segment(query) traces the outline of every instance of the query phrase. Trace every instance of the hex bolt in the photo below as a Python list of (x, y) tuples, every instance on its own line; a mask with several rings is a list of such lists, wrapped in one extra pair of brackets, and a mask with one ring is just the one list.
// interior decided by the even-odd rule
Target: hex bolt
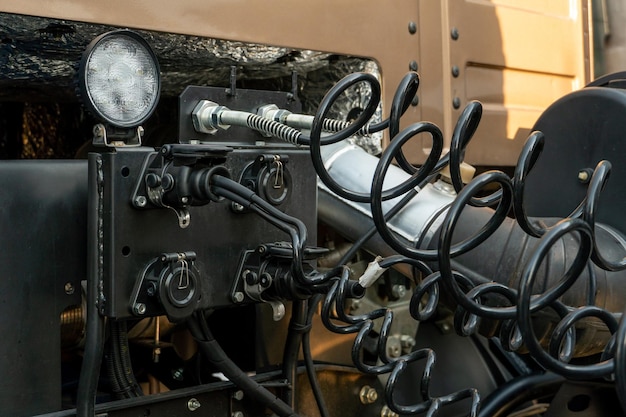
[(233, 302), (235, 303), (239, 303), (243, 302), (244, 298), (244, 294), (241, 292), (235, 292), (233, 295)]
[(452, 70), (451, 71), (454, 78), (458, 77), (460, 73), (460, 70), (458, 66), (457, 65), (453, 65), (455, 66), (452, 66)]
[(453, 105), (454, 109), (459, 109), (461, 105), (461, 101), (459, 97), (454, 97), (453, 100)]
[(244, 417), (244, 415), (242, 411), (238, 411), (231, 413), (231, 417)]
[(188, 197), (184, 196), (182, 198), (181, 196), (181, 200), (180, 198), (182, 204), (187, 204), (189, 200)]
[(238, 203), (233, 202), (232, 207), (232, 209), (236, 212), (243, 212), (244, 208), (244, 206)]
[(233, 393), (232, 398), (237, 401), (239, 401), (243, 400), (244, 396), (244, 392), (242, 390), (238, 390)]
[(150, 282), (146, 290), (147, 295), (151, 297), (155, 296), (157, 292), (157, 286), (156, 282)]
[(405, 286), (400, 284), (396, 284), (394, 285), (393, 285), (391, 290), (391, 294), (394, 298), (399, 299), (403, 298), (406, 295), (407, 291)]
[(459, 39), (459, 32), (457, 28), (455, 26), (451, 31), (451, 36), (452, 40), (456, 40), (455, 41)]
[(383, 417), (399, 417), (399, 414), (396, 413), (392, 410), (386, 405), (384, 405), (381, 410), (380, 416)]
[(408, 25), (408, 30), (410, 34), (415, 34), (417, 30), (417, 26), (415, 22), (414, 21), (410, 21)]
[(200, 402), (195, 398), (192, 398), (188, 400), (187, 405), (188, 410), (193, 412), (200, 408), (201, 406)]
[(366, 385), (361, 388), (361, 389), (359, 393), (359, 397), (362, 404), (366, 405), (375, 403), (378, 399), (378, 395), (376, 389), (371, 387), (367, 385)]
[(143, 303), (137, 303), (133, 306), (133, 310), (136, 315), (144, 315), (146, 312), (146, 305)]
[(587, 184), (590, 180), (593, 172), (591, 169), (587, 168), (579, 171), (577, 175), (577, 180), (578, 178), (579, 182), (583, 184)]
[(417, 61), (414, 60), (409, 63), (409, 69), (412, 71), (418, 71), (418, 65)]
[(400, 342), (402, 349), (403, 353), (407, 353), (411, 352), (413, 348), (416, 344), (416, 341), (412, 336), (404, 334), (400, 336)]
[(73, 294), (75, 290), (74, 286), (71, 282), (67, 282), (64, 286), (64, 290), (67, 295), (71, 295)]
[(173, 370), (172, 371), (172, 378), (177, 381), (183, 381), (184, 379), (184, 372), (183, 368), (177, 368)]
[(147, 200), (145, 196), (137, 196), (134, 201), (135, 205), (135, 206), (143, 208), (144, 207), (147, 205)]
[(401, 356), (402, 352), (402, 349), (400, 340), (399, 336), (392, 336), (388, 338), (387, 343), (386, 349), (387, 351), (387, 355), (392, 358), (396, 358)]

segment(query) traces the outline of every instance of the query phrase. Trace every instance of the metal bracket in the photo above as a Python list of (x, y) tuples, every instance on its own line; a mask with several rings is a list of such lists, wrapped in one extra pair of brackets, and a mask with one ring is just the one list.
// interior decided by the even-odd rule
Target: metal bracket
[(92, 142), (94, 146), (103, 147), (141, 147), (144, 130), (142, 126), (138, 126), (136, 130), (118, 129), (102, 124), (96, 124), (93, 129), (93, 137)]

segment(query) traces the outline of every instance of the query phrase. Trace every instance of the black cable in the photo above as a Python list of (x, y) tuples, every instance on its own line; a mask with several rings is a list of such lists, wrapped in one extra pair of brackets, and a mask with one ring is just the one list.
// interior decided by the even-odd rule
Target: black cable
[[(389, 136), (391, 142), (400, 131), (400, 121), (401, 117), (408, 108), (419, 87), (419, 77), (417, 73), (409, 72), (402, 79), (394, 95), (391, 106), (389, 120)], [(396, 160), (399, 166), (409, 175), (413, 175), (418, 170), (407, 159), (401, 149), (396, 156)]]
[(213, 366), (214, 366), (239, 388), (243, 391), (246, 396), (255, 401), (269, 408), (281, 417), (296, 417), (298, 416), (291, 407), (265, 388), (252, 379), (242, 370), (228, 357), (210, 331), (202, 314), (201, 312), (187, 321), (188, 326), (193, 336), (196, 340), (201, 351)]
[(303, 333), (302, 348), (304, 361), (308, 379), (321, 417), (330, 417), (330, 414), (326, 404), (324, 398), (315, 368), (314, 362), (312, 357), (310, 341), (310, 332), (314, 314), (319, 304), (322, 299), (322, 295), (316, 294), (309, 300), (306, 320), (306, 324), (310, 327)]
[(501, 385), (482, 401), (478, 417), (503, 417), (507, 415), (517, 407), (531, 400), (547, 398), (555, 394), (565, 380), (564, 376), (548, 372), (548, 373), (525, 375), (512, 379)]
[(616, 386), (617, 396), (620, 402), (623, 411), (626, 411), (626, 312), (623, 312), (622, 318), (615, 336), (615, 355), (614, 359), (615, 363), (614, 372)]
[(283, 374), (287, 381), (288, 385), (284, 393), (284, 401), (293, 408), (295, 403), (294, 394), (296, 390), (297, 374), (297, 363), (302, 341), (303, 333), (307, 331), (307, 303), (303, 300), (294, 300), (292, 304), (292, 310), (287, 337), (283, 354)]
[(144, 395), (137, 381), (131, 364), (130, 353), (130, 349), (128, 341), (126, 321), (109, 320), (110, 335), (109, 344), (110, 349), (107, 358), (107, 363), (113, 386), (112, 390), (118, 397), (118, 399), (137, 397)]
[[(557, 224), (553, 229), (548, 232), (540, 242), (536, 251), (529, 261), (520, 278), (520, 287), (517, 314), (517, 321), (524, 338), (525, 343), (532, 356), (543, 366), (553, 371), (572, 379), (585, 379), (600, 378), (612, 373), (614, 366), (612, 358), (593, 365), (573, 365), (561, 362), (544, 351), (536, 337), (531, 318), (531, 293), (533, 284), (538, 268), (555, 241), (568, 232), (577, 231), (580, 237), (580, 245), (578, 253), (569, 268), (556, 286), (538, 297), (532, 299), (532, 304), (550, 303), (562, 295), (573, 283), (585, 267), (592, 250), (592, 234), (587, 223), (579, 219), (567, 219)], [(604, 321), (607, 316), (592, 314), (596, 317)], [(611, 331), (611, 323), (605, 321)], [(614, 333), (615, 329), (610, 332)]]
[[(366, 123), (375, 110), (380, 96), (380, 85), (370, 74), (353, 74), (355, 77), (346, 77), (333, 87), (321, 102), (311, 128), (310, 137), (310, 146), (311, 160), (318, 176), (327, 187), (336, 194), (351, 201), (366, 203), (370, 201), (370, 195), (366, 193), (360, 193), (349, 190), (337, 183), (327, 171), (321, 153), (321, 145), (338, 142), (352, 135), (358, 128), (360, 123)], [(369, 80), (373, 88), (373, 94), (365, 110), (353, 124), (351, 129), (347, 129), (330, 137), (325, 135), (322, 139), (322, 122), (335, 100), (349, 87), (357, 82)], [(383, 201), (395, 198), (403, 194), (411, 188), (415, 187), (419, 182), (413, 177), (408, 181), (389, 190), (381, 191), (381, 197)], [(440, 130), (432, 125), (434, 130)], [(438, 159), (438, 155), (432, 159)], [(441, 136), (440, 132), (436, 136)]]

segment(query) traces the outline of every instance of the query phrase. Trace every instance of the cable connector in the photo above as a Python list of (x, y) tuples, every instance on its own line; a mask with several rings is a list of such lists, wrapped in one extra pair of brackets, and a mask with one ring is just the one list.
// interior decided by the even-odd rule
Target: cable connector
[(380, 266), (379, 262), (383, 259), (381, 256), (377, 256), (374, 261), (370, 262), (367, 268), (358, 281), (362, 287), (366, 288), (372, 285), (387, 269)]

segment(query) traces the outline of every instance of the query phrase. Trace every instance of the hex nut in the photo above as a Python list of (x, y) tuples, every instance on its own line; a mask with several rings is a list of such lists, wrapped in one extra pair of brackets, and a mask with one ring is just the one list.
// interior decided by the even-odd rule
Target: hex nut
[(372, 404), (376, 402), (378, 398), (378, 394), (375, 388), (373, 388), (367, 385), (366, 385), (361, 388), (361, 389), (359, 393), (359, 397), (362, 404), (366, 405), (368, 404)]
[(258, 108), (257, 110), (257, 114), (258, 116), (272, 120), (275, 120), (276, 115), (279, 110), (278, 106), (274, 104), (267, 104), (269, 105), (264, 105)]
[(212, 116), (215, 111), (221, 107), (217, 103), (207, 100), (201, 100), (196, 106), (192, 112), (192, 122), (196, 131), (202, 133), (214, 135), (218, 131), (217, 126), (212, 123)]

